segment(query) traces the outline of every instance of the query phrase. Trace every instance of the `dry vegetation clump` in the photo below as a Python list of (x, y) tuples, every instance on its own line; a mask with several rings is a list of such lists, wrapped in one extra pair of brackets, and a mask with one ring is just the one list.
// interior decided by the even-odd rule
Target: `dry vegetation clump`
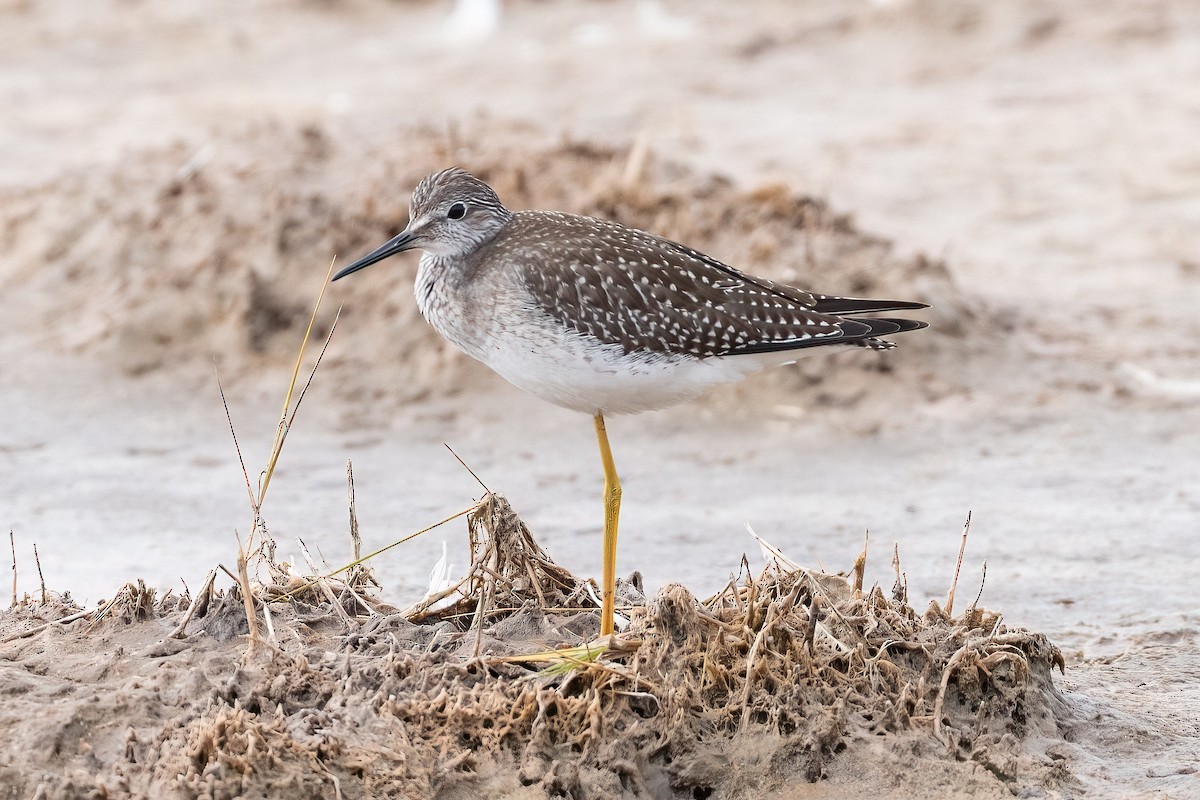
[[(981, 764), (988, 780), (1009, 790), (1068, 783), (1071, 777), (1030, 743), (1058, 737), (1068, 713), (1050, 677), (1063, 658), (1043, 635), (1006, 628), (997, 615), (973, 605), (953, 618), (934, 603), (921, 615), (908, 605), (902, 580), (890, 592), (861, 586), (861, 568), (850, 578), (799, 568), (780, 558), (754, 577), (745, 568), (723, 591), (701, 603), (680, 585), (669, 585), (653, 598), (624, 609), (630, 620), (622, 634), (599, 641), (594, 589), (551, 561), (504, 499), (490, 492), (469, 516), (475, 558), (467, 576), (452, 590), (401, 613), (380, 602), (365, 571), (314, 581), (274, 567), (275, 578), (255, 586), (256, 606), (271, 634), (248, 651), (232, 634), (248, 630), (238, 591), (206, 588), (194, 599), (155, 598), (133, 585), (123, 591), (122, 612), (70, 623), (83, 642), (141, 630), (167, 637), (139, 652), (153, 662), (115, 670), (144, 677), (111, 682), (124, 707), (144, 709), (124, 720), (122, 741), (105, 744), (103, 730), (87, 732), (89, 772), (62, 770), (62, 780), (36, 776), (80, 762), (71, 745), (14, 769), (30, 792), (40, 787), (44, 796), (133, 796), (230, 798), (244, 796), (420, 798), (499, 797), (643, 798), (754, 797), (797, 780), (821, 781), (843, 760), (866, 765), (901, 752), (907, 763)], [(50, 631), (25, 624), (6, 640), (8, 647), (34, 648)]]

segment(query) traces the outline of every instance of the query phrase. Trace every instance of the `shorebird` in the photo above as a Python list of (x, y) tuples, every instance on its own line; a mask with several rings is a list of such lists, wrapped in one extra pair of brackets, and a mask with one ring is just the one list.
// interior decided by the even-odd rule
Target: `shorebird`
[(422, 249), (414, 291), (421, 313), (441, 335), (521, 389), (557, 405), (592, 415), (605, 476), (601, 636), (613, 633), (617, 527), (622, 492), (606, 430), (605, 416), (654, 410), (696, 398), (714, 386), (735, 381), (769, 367), (788, 364), (819, 346), (858, 346), (882, 351), (895, 345), (878, 337), (925, 327), (924, 321), (871, 315), (927, 308), (919, 302), (859, 299), (816, 294), (745, 273), (679, 243), (611, 221), (550, 211), (509, 211), (489, 185), (459, 168), (450, 168), (423, 178), (412, 194), (409, 223), (402, 232), (334, 275), (335, 281), (405, 250)]

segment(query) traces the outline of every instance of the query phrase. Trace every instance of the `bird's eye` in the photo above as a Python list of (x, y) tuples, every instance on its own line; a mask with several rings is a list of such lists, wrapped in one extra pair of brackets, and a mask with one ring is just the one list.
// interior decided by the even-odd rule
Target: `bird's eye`
[(454, 220), (462, 219), (466, 212), (466, 207), (462, 202), (452, 204), (448, 211), (448, 218)]

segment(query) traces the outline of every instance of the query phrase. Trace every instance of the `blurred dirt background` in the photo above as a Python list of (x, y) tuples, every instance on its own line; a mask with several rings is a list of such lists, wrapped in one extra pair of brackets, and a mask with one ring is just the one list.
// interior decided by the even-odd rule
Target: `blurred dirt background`
[[(741, 267), (830, 293), (893, 295), (930, 302), (930, 331), (903, 338), (896, 352), (814, 358), (684, 407), (609, 423), (625, 487), (619, 570), (641, 570), (650, 588), (680, 580), (700, 595), (720, 588), (752, 543), (744, 522), (798, 560), (848, 566), (869, 527), (877, 555), (867, 575), (889, 584), (887, 549), (898, 541), (914, 596), (944, 596), (966, 511), (974, 513), (967, 582), (988, 562), (984, 602), (1063, 647), (1068, 701), (1092, 725), (1063, 751), (1068, 767), (1096, 796), (1200, 796), (1200, 681), (1194, 585), (1200, 564), (1200, 229), (1200, 8), (1163, 2), (857, 2), (661, 3), (629, 0), (504, 3), (499, 17), (463, 15), (442, 2), (0, 1), (0, 308), (0, 457), (23, 592), (36, 588), (31, 547), (37, 541), (48, 583), (92, 603), (136, 575), (164, 587), (198, 582), (216, 561), (230, 562), (250, 514), (212, 370), (215, 360), (252, 471), (269, 450), (280, 396), (310, 306), (331, 258), (344, 263), (403, 227), (410, 188), (425, 173), (455, 163), (492, 180), (509, 204), (606, 215), (681, 239)], [(265, 514), (277, 539), (314, 542), (333, 563), (345, 560), (344, 460), (353, 458), (368, 550), (465, 507), (479, 488), (441, 445), (448, 442), (492, 488), (506, 493), (550, 552), (579, 575), (599, 571), (600, 470), (588, 420), (525, 397), (438, 342), (412, 304), (413, 256), (333, 287), (321, 327), (346, 303), (330, 352), (289, 441)], [(442, 540), (427, 537), (375, 566), (397, 598), (420, 597)], [(452, 555), (463, 550), (461, 530), (446, 531)]]

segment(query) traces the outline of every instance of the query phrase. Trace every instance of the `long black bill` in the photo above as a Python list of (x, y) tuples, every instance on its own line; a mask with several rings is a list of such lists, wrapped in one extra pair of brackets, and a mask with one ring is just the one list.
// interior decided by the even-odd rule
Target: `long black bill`
[(372, 265), (397, 253), (410, 249), (413, 237), (406, 229), (395, 237), (340, 271), (331, 280), (336, 281), (348, 275)]

